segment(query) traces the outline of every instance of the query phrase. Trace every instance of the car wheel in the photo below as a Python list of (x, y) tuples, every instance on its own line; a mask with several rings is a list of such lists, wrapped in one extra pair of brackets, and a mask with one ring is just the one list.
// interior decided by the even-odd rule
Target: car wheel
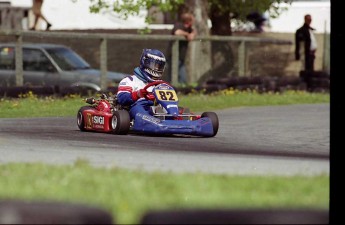
[(128, 111), (124, 110), (118, 110), (120, 111), (115, 111), (110, 121), (110, 126), (113, 134), (124, 135), (128, 134), (130, 127), (130, 117)]
[(83, 114), (83, 111), (88, 109), (92, 109), (92, 107), (88, 106), (84, 106), (80, 108), (77, 114), (77, 122), (78, 128), (82, 131), (86, 131), (85, 126), (85, 122)]
[(211, 122), (212, 122), (213, 130), (214, 132), (212, 136), (215, 136), (217, 134), (219, 126), (219, 120), (217, 114), (213, 112), (206, 112), (202, 113), (201, 117), (206, 117), (210, 118)]

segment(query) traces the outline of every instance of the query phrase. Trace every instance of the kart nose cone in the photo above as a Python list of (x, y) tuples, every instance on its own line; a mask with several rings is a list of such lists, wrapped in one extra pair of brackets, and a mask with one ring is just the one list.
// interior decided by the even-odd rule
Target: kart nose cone
[(173, 115), (175, 117), (177, 117), (179, 114), (178, 106), (174, 104), (170, 104), (172, 105), (167, 105), (167, 110), (168, 114)]

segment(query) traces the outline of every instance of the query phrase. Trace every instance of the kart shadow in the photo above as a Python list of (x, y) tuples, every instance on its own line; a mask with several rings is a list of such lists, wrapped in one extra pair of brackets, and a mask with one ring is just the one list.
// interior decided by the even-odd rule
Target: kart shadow
[[(131, 131), (126, 135), (119, 135), (122, 136), (133, 136), (150, 137), (157, 137), (174, 138), (208, 138), (206, 137), (193, 135), (181, 134), (157, 134), (151, 133), (153, 134), (147, 133), (143, 133)], [(102, 134), (115, 135), (115, 134), (108, 132), (100, 132), (88, 130), (86, 130), (82, 132), (89, 133)], [(78, 129), (73, 130), (76, 132), (80, 132), (80, 130)]]
[(151, 134), (147, 133), (133, 132), (131, 131), (128, 135), (132, 136), (136, 136), (153, 137), (157, 137), (174, 138), (204, 138), (206, 137), (200, 136), (191, 135), (181, 134)]

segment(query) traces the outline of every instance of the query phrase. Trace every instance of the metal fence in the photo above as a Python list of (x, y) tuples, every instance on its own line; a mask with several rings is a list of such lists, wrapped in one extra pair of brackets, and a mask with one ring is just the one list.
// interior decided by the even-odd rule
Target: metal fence
[[(22, 56), (23, 58), (22, 48), (23, 42), (30, 38), (39, 38), (40, 41), (44, 41), (51, 38), (57, 39), (72, 40), (79, 42), (88, 41), (96, 41), (99, 54), (99, 65), (101, 72), (101, 88), (105, 88), (107, 84), (106, 73), (109, 67), (108, 59), (110, 47), (114, 46), (113, 41), (120, 45), (124, 42), (138, 41), (155, 42), (163, 41), (172, 43), (171, 48), (167, 50), (170, 55), (171, 53), (171, 84), (178, 84), (178, 60), (179, 52), (178, 50), (180, 41), (186, 41), (183, 37), (162, 34), (158, 35), (126, 34), (96, 33), (66, 32), (51, 32), (10, 30), (6, 31), (0, 31), (0, 36), (13, 37), (16, 43), (15, 57), (16, 75), (16, 86), (23, 86), (23, 67)], [(248, 62), (249, 54), (253, 53), (248, 51), (248, 47), (254, 45), (276, 45), (291, 46), (292, 42), (288, 40), (275, 39), (269, 38), (250, 37), (238, 36), (212, 36), (200, 36), (194, 41), (200, 43), (236, 43), (237, 48), (234, 54), (237, 61), (236, 71), (235, 72), (237, 76), (247, 76), (249, 68)], [(198, 64), (198, 62), (189, 62), (192, 64)], [(81, 48), (86, 48), (88, 44), (86, 44)], [(199, 79), (194, 77), (190, 80), (194, 80)], [(122, 52), (117, 54), (126, 54)], [(290, 52), (290, 46), (288, 50)], [(198, 60), (196, 58), (192, 60)]]

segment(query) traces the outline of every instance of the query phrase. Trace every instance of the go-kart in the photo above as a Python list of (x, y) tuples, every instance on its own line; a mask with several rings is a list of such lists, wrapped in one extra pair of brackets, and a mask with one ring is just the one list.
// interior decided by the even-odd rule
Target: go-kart
[(137, 133), (164, 135), (172, 135), (176, 134), (189, 135), (208, 137), (212, 137), (216, 135), (218, 131), (219, 124), (218, 115), (214, 112), (205, 112), (200, 115), (195, 114), (190, 112), (188, 108), (178, 106), (178, 98), (175, 89), (169, 83), (162, 81), (157, 81), (150, 83), (143, 88), (147, 90), (151, 87), (152, 91), (147, 91), (153, 98), (154, 103), (146, 114), (141, 113), (137, 113), (134, 118), (130, 119), (129, 108), (120, 105), (117, 100), (117, 96), (109, 97), (103, 93), (97, 100), (93, 97), (85, 99), (85, 102), (90, 105), (81, 107), (77, 114), (77, 125), (81, 131), (91, 131), (111, 133), (119, 135), (125, 135), (130, 132)]

